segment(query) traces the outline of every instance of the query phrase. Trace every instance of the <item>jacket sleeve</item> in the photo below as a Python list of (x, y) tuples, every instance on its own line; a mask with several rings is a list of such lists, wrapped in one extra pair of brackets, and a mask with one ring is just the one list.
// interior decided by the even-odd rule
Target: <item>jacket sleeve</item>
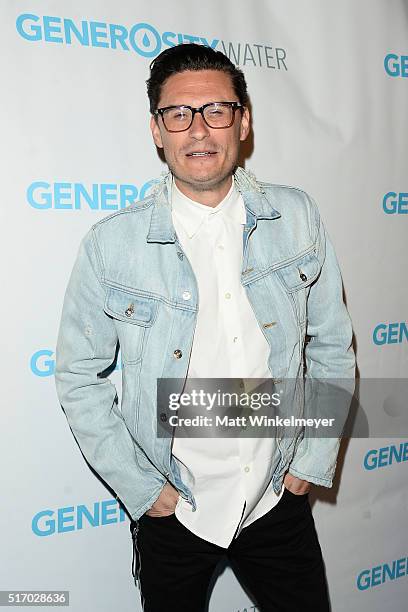
[[(317, 405), (311, 407), (319, 417), (325, 417), (325, 405), (322, 400), (320, 407), (318, 403), (325, 395), (328, 386), (338, 391), (333, 394), (333, 406), (329, 408), (330, 416), (336, 416), (337, 430), (346, 420), (354, 390), (355, 366), (355, 357), (352, 345), (352, 323), (343, 299), (342, 279), (335, 251), (313, 200), (309, 199), (317, 228), (316, 251), (322, 264), (319, 277), (310, 288), (307, 303), (307, 325), (306, 332), (310, 339), (306, 344), (304, 352), (306, 369), (305, 374), (307, 390), (313, 389), (316, 380), (317, 394)], [(334, 475), (340, 443), (341, 426), (339, 436), (317, 438), (312, 436), (305, 436), (297, 447), (288, 471), (296, 477), (331, 488)]]
[(93, 227), (82, 241), (66, 290), (57, 342), (55, 380), (58, 397), (73, 433), (86, 460), (109, 486), (115, 491), (133, 518), (137, 518), (155, 502), (166, 479), (157, 471), (157, 478), (141, 471), (137, 463), (135, 454), (140, 451), (135, 444), (118, 408), (118, 398), (115, 386), (107, 376), (99, 375), (114, 362), (118, 338), (113, 321), (104, 311), (105, 290), (101, 282), (102, 264)]

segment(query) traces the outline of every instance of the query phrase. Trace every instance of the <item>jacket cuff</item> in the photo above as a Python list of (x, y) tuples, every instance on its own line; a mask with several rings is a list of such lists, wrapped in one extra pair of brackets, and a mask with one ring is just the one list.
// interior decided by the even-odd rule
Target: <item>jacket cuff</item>
[(333, 480), (309, 474), (305, 474), (291, 467), (287, 471), (294, 476), (300, 479), (305, 480), (314, 484), (331, 488), (333, 484)]
[(341, 438), (304, 438), (299, 445), (289, 466), (289, 472), (297, 477), (322, 486), (331, 487), (334, 476)]

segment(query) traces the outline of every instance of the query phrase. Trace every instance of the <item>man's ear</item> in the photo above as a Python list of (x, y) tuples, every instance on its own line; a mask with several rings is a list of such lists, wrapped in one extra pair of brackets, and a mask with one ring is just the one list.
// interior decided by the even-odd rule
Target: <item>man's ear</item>
[(163, 148), (163, 145), (160, 130), (157, 122), (154, 116), (151, 116), (150, 122), (150, 126), (154, 142), (158, 148)]
[(243, 111), (241, 119), (240, 132), (240, 140), (243, 141), (247, 139), (250, 129), (250, 115), (249, 111), (247, 107), (245, 107), (244, 111)]

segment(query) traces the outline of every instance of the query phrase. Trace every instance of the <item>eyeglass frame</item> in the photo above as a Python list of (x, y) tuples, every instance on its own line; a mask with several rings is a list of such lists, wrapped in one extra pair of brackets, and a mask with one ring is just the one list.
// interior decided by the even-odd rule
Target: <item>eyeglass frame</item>
[[(194, 107), (187, 105), (173, 105), (156, 109), (152, 114), (157, 118), (160, 114), (165, 130), (171, 133), (177, 133), (187, 131), (192, 125), (196, 113), (200, 113), (206, 125), (212, 129), (225, 129), (231, 127), (234, 123), (236, 110), (240, 109), (242, 113), (246, 106), (238, 102), (217, 101), (215, 102), (210, 102), (205, 104), (200, 107)], [(227, 126), (215, 127), (209, 125), (204, 116), (204, 109), (214, 104), (225, 104), (230, 106), (233, 111), (231, 122)], [(191, 121), (188, 127), (184, 128), (181, 130), (171, 130), (167, 128), (163, 116), (164, 112), (174, 108), (187, 108), (192, 112)]]

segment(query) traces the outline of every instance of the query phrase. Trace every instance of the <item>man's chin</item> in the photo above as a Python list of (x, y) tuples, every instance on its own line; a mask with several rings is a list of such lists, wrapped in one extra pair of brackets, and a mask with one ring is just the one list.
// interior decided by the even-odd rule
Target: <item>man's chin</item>
[(228, 180), (232, 175), (232, 169), (230, 173), (219, 175), (220, 174), (215, 175), (210, 173), (208, 174), (197, 174), (193, 176), (186, 176), (178, 175), (172, 171), (173, 175), (177, 178), (179, 182), (183, 183), (194, 189), (196, 191), (208, 191), (213, 190), (218, 188)]

